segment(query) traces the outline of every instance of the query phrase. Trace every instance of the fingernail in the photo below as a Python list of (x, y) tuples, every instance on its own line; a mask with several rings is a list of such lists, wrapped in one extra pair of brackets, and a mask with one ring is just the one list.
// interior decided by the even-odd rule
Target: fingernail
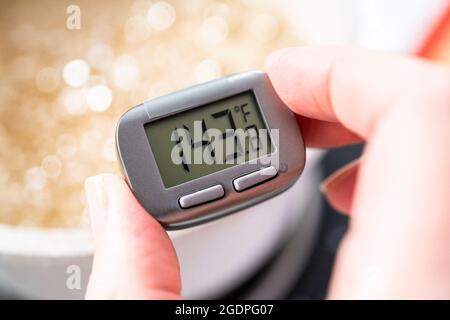
[(107, 193), (104, 187), (104, 184), (101, 177), (96, 176), (94, 177), (89, 177), (85, 182), (85, 191), (87, 203), (87, 207), (89, 215), (91, 226), (92, 231), (95, 239), (100, 231), (105, 222), (107, 215), (108, 208)]
[(271, 53), (266, 59), (264, 63), (264, 65), (266, 70), (273, 68), (273, 67), (277, 67), (282, 58), (285, 54), (287, 52), (291, 49), (287, 48), (283, 48), (285, 49), (279, 49)]
[(322, 193), (326, 195), (329, 190), (334, 187), (340, 184), (340, 182), (345, 181), (348, 176), (352, 175), (357, 166), (360, 161), (360, 159), (359, 158), (350, 162), (339, 169), (337, 170), (328, 177), (320, 184), (319, 188), (321, 192)]

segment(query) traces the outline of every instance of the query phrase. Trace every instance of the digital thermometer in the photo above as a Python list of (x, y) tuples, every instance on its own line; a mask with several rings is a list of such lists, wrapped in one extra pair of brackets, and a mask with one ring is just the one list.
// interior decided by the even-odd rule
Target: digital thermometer
[(305, 147), (295, 116), (278, 97), (264, 72), (252, 71), (232, 75), (188, 88), (151, 100), (130, 109), (120, 118), (116, 132), (116, 145), (120, 162), (128, 183), (142, 206), (167, 229), (178, 229), (192, 226), (217, 218), (263, 201), (285, 190), (293, 184), (303, 171), (305, 160)]

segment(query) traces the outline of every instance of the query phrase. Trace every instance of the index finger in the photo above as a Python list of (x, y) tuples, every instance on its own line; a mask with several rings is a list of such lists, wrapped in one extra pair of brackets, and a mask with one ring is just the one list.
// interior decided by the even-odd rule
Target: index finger
[(424, 99), (418, 95), (422, 93), (423, 86), (431, 88), (433, 92), (447, 92), (442, 88), (448, 81), (441, 81), (448, 76), (438, 67), (431, 67), (430, 63), (423, 62), (419, 63), (415, 60), (366, 50), (346, 47), (300, 47), (283, 49), (274, 53), (266, 60), (265, 69), (275, 89), (283, 101), (296, 113), (305, 117), (330, 122), (339, 122), (351, 131), (364, 138), (368, 137), (373, 127), (384, 112), (393, 105), (396, 100), (401, 98), (414, 99)]

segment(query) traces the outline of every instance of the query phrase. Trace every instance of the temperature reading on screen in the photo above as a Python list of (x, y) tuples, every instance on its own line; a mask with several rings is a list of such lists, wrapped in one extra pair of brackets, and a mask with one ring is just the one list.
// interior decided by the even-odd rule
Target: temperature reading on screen
[[(214, 127), (208, 127), (204, 118), (194, 121), (193, 129), (201, 134), (192, 133), (188, 126), (184, 125), (180, 128), (175, 128), (172, 139), (177, 147), (176, 151), (181, 158), (181, 163), (185, 172), (190, 172), (190, 164), (200, 164), (199, 161), (195, 161), (200, 155), (206, 163), (212, 164), (212, 162), (217, 164), (226, 163), (230, 164), (234, 161), (244, 161), (249, 159), (249, 154), (256, 153), (268, 145), (260, 137), (260, 131), (257, 124), (249, 122), (251, 113), (247, 108), (249, 103), (245, 103), (238, 105), (212, 113), (207, 116), (208, 123)], [(238, 128), (235, 123), (245, 123), (244, 128)], [(241, 121), (235, 121), (242, 117)]]
[(271, 141), (253, 92), (249, 91), (244, 93), (189, 110), (147, 125), (146, 131), (162, 177), (167, 177), (172, 182), (186, 181), (242, 163), (269, 154), (271, 150)]

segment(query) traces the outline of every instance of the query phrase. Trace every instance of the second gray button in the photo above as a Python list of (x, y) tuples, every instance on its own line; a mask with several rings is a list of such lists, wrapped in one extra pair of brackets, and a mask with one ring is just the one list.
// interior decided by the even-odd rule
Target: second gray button
[(271, 166), (260, 170), (246, 175), (235, 179), (233, 182), (234, 187), (236, 191), (242, 191), (253, 186), (265, 181), (269, 180), (277, 175), (277, 171), (275, 167)]

